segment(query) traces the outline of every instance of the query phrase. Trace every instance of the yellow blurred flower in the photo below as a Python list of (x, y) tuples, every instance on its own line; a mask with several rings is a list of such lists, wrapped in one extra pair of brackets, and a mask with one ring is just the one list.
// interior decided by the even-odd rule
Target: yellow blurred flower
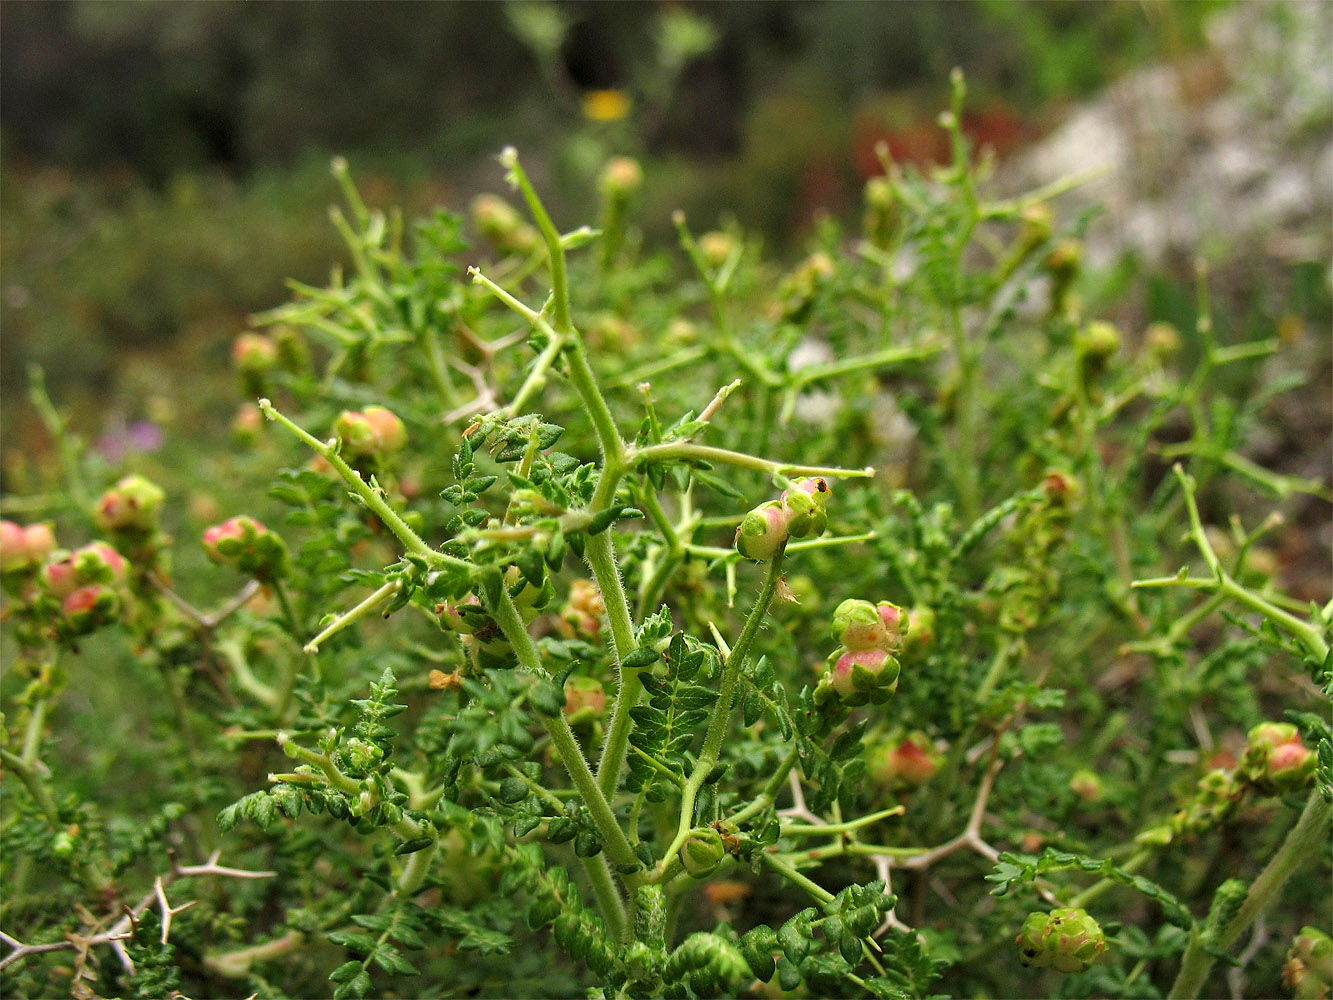
[(621, 120), (629, 113), (631, 102), (629, 95), (622, 89), (599, 89), (588, 92), (583, 99), (583, 111), (586, 117), (596, 122), (609, 122)]

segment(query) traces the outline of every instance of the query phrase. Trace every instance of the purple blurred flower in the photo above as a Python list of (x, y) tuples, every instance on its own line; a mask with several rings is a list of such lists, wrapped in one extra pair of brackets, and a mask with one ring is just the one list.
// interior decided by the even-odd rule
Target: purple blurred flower
[(127, 454), (139, 452), (152, 452), (157, 450), (164, 444), (164, 432), (158, 423), (147, 420), (140, 420), (127, 425), (122, 422), (103, 433), (98, 439), (95, 446), (97, 451), (111, 464), (118, 464)]

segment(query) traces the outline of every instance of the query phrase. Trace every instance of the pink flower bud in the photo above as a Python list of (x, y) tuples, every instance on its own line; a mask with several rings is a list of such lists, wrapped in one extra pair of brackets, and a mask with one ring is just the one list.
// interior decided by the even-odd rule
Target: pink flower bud
[(51, 526), (43, 522), (24, 527), (8, 520), (0, 522), (0, 573), (22, 572), (37, 568), (56, 547), (56, 541)]
[(868, 773), (872, 780), (889, 788), (919, 785), (928, 780), (938, 771), (941, 761), (940, 755), (928, 737), (918, 732), (909, 735), (900, 740), (891, 741), (871, 749), (867, 755)]
[(201, 539), (206, 553), (214, 563), (231, 567), (262, 581), (275, 579), (285, 573), (287, 557), (286, 543), (280, 537), (249, 516), (241, 515), (206, 529)]
[[(124, 583), (128, 577), (128, 562), (116, 549), (106, 543), (96, 542), (80, 549), (77, 554), (81, 570), (89, 575), (94, 573), (114, 584)], [(85, 570), (85, 559), (88, 569)]]
[(1237, 768), (1237, 774), (1264, 794), (1277, 795), (1290, 793), (1301, 788), (1311, 780), (1316, 766), (1316, 755), (1303, 745), (1297, 727), (1287, 723), (1266, 722), (1253, 727), (1248, 734), (1246, 749)]
[(899, 668), (896, 659), (887, 651), (875, 648), (847, 652), (838, 658), (831, 673), (830, 681), (832, 689), (844, 699), (859, 703), (864, 700), (864, 696), (871, 690), (887, 688), (891, 690), (896, 687)]
[(566, 681), (564, 687), (565, 702), (563, 712), (570, 722), (575, 724), (601, 717), (605, 713), (607, 697), (602, 683), (595, 678), (580, 676), (573, 676)]
[(736, 531), (735, 546), (742, 556), (756, 560), (770, 560), (788, 539), (786, 512), (777, 501), (769, 501), (748, 512)]
[(374, 426), (364, 413), (357, 411), (344, 411), (335, 419), (334, 432), (341, 442), (344, 455), (351, 457), (359, 457), (375, 455), (378, 449), (377, 433)]
[(131, 475), (123, 478), (113, 487), (104, 493), (96, 505), (95, 518), (99, 528), (104, 531), (150, 532), (156, 529), (165, 495), (162, 489), (143, 476)]
[(370, 405), (362, 411), (363, 416), (370, 424), (374, 434), (378, 452), (382, 456), (400, 451), (407, 445), (407, 432), (402, 420), (390, 410), (382, 406)]
[(120, 610), (120, 598), (114, 589), (101, 584), (92, 584), (75, 590), (62, 599), (61, 607), (66, 626), (71, 634), (78, 635), (85, 634), (113, 621)]
[(272, 341), (262, 334), (249, 332), (239, 335), (232, 343), (232, 360), (237, 369), (248, 374), (260, 374), (271, 370), (276, 366), (278, 359), (278, 349)]

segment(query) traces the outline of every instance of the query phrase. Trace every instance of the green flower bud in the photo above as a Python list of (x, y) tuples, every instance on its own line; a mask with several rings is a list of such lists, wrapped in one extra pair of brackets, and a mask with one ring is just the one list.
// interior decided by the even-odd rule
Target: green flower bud
[(481, 234), (503, 252), (524, 253), (531, 251), (537, 246), (539, 238), (535, 230), (525, 222), (515, 208), (499, 196), (489, 193), (478, 195), (471, 204), (471, 212), (474, 223)]
[(137, 475), (130, 475), (123, 478), (112, 488), (105, 492), (97, 503), (94, 514), (97, 525), (101, 530), (110, 532), (119, 531), (139, 533), (149, 533), (157, 528), (161, 510), (165, 497), (164, 491), (145, 477)]
[(1179, 330), (1171, 323), (1159, 321), (1151, 324), (1144, 330), (1143, 346), (1148, 355), (1161, 363), (1169, 361), (1179, 355), (1182, 345), (1182, 340)]
[(378, 453), (378, 436), (374, 426), (364, 413), (357, 411), (342, 411), (335, 421), (334, 432), (341, 442), (343, 453), (349, 458), (368, 457)]
[(719, 231), (711, 231), (701, 235), (697, 243), (700, 253), (706, 262), (714, 269), (720, 268), (732, 254), (737, 246), (737, 242), (733, 236), (725, 232)]
[(1333, 942), (1327, 934), (1313, 926), (1304, 926), (1294, 940), (1283, 965), (1281, 973), (1283, 984), (1292, 991), (1295, 1000), (1327, 1000), (1333, 980)]
[(883, 250), (891, 245), (900, 217), (895, 188), (887, 176), (879, 175), (868, 180), (864, 189), (864, 207), (862, 223), (862, 232), (866, 240)]
[(799, 481), (792, 490), (784, 491), (779, 500), (787, 514), (788, 531), (790, 536), (800, 538), (818, 536), (827, 528), (826, 501), (832, 490), (824, 478), (816, 478)]
[(1079, 770), (1072, 774), (1068, 783), (1069, 789), (1085, 802), (1090, 804), (1098, 802), (1103, 798), (1104, 788), (1102, 779), (1094, 772), (1087, 770)]
[(1027, 917), (1016, 940), (1020, 948), (1020, 960), (1024, 966), (1049, 967), (1065, 973), (1079, 972), (1089, 968), (1107, 948), (1104, 932), (1093, 918), (1082, 908), (1057, 908), (1049, 913), (1033, 912)]
[(684, 869), (693, 877), (702, 879), (712, 874), (721, 864), (725, 856), (725, 850), (720, 832), (712, 828), (705, 827), (691, 830), (679, 853)]

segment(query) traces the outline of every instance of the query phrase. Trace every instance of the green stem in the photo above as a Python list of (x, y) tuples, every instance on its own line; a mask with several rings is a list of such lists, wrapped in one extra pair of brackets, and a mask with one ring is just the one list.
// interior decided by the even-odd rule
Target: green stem
[(629, 942), (630, 926), (623, 897), (615, 883), (605, 854), (600, 853), (593, 857), (583, 859), (583, 864), (598, 903), (599, 910), (614, 940), (622, 944)]
[(832, 478), (872, 478), (876, 474), (873, 467), (855, 469), (782, 463), (727, 449), (685, 442), (668, 442), (629, 450), (626, 458), (631, 469), (654, 462), (687, 461), (706, 461), (759, 471), (771, 475), (802, 476), (822, 476)]
[(835, 896), (801, 873), (781, 855), (765, 851), (761, 856), (766, 864), (789, 881), (804, 889), (807, 893), (822, 904), (826, 904), (834, 900)]
[(247, 977), (255, 964), (285, 957), (300, 949), (305, 943), (305, 936), (302, 932), (293, 930), (276, 939), (230, 952), (206, 954), (203, 959), (203, 964), (208, 971), (223, 978), (239, 979)]
[(738, 640), (726, 656), (717, 700), (697, 762), (683, 790), (677, 834), (659, 862), (655, 873), (659, 878), (685, 842), (692, 827), (694, 805), (698, 794), (718, 760), (723, 740), (731, 722), (731, 713), (743, 666), (782, 576), (782, 565), (785, 552), (785, 543), (769, 561), (760, 594), (746, 621)]
[[(7, 750), (0, 748), (0, 762), (18, 776), (31, 795), (52, 829), (59, 830), (62, 824), (58, 806), (34, 761), (29, 762)], [(81, 849), (76, 856), (70, 859), (70, 864), (86, 890), (98, 895), (105, 893), (111, 886), (111, 879), (90, 861)]]
[(851, 832), (889, 817), (902, 814), (905, 810), (904, 806), (900, 805), (840, 823), (814, 824), (789, 824), (781, 828), (781, 836), (811, 836), (840, 835)]
[[(638, 866), (639, 861), (615, 817), (606, 797), (599, 786), (564, 715), (560, 714), (554, 717), (540, 717), (570, 778), (583, 800), (611, 858), (617, 865)], [(522, 666), (533, 674), (540, 676), (549, 673), (543, 666), (538, 652), (507, 592), (501, 587), (499, 600), (494, 607), (487, 608), (500, 626)]]
[[(1268, 864), (1252, 884), (1244, 902), (1230, 922), (1220, 930), (1209, 944), (1218, 949), (1226, 949), (1250, 926), (1263, 908), (1272, 902), (1291, 875), (1306, 862), (1317, 856), (1329, 840), (1330, 805), (1316, 788), (1311, 794), (1300, 817)], [(1182, 960), (1181, 968), (1167, 1000), (1193, 1000), (1201, 989), (1215, 960), (1205, 948), (1197, 928)]]
[(260, 399), (259, 406), (267, 418), (281, 424), (327, 461), (367, 508), (379, 518), (399, 540), (407, 551), (435, 562), (461, 565), (471, 571), (471, 565), (462, 560), (452, 559), (432, 549), (415, 533), (391, 507), (380, 492), (370, 487), (339, 455), (336, 447), (319, 440), (277, 410), (268, 399)]
[(380, 587), (348, 611), (335, 617), (330, 624), (307, 643), (302, 650), (307, 654), (312, 655), (319, 653), (319, 648), (326, 640), (373, 611), (385, 601), (400, 591), (402, 587), (401, 580), (394, 579)]

